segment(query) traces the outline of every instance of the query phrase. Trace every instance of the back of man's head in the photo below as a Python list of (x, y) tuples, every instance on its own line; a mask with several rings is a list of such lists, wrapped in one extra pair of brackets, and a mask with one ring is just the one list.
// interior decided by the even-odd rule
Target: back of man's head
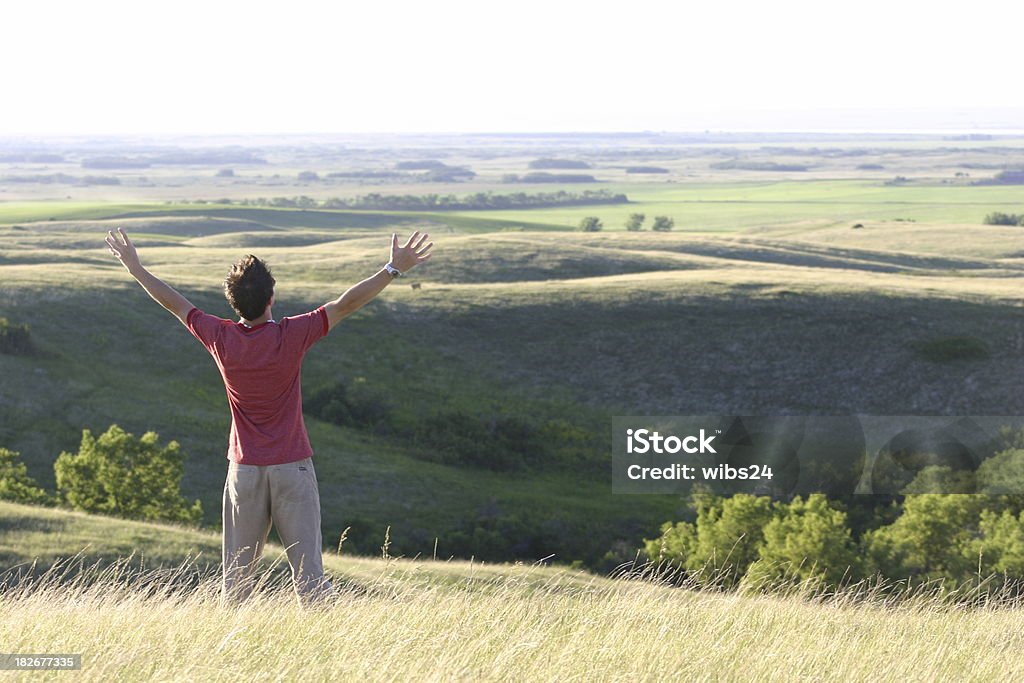
[(233, 309), (245, 320), (255, 320), (263, 315), (274, 293), (275, 281), (268, 266), (260, 259), (251, 254), (244, 257), (234, 264), (224, 283), (225, 295)]

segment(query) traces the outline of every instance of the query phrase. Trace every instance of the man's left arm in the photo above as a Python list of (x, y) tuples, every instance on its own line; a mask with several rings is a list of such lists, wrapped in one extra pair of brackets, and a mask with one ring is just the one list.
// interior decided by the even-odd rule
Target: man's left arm
[[(341, 320), (361, 308), (377, 296), (395, 277), (385, 266), (374, 275), (352, 286), (336, 299), (323, 306), (328, 322), (328, 329), (332, 328)], [(389, 266), (403, 274), (415, 266), (428, 260), (433, 243), (423, 244), (429, 238), (428, 234), (414, 231), (403, 246), (399, 246), (396, 233), (392, 234)]]
[(194, 307), (185, 297), (151, 273), (140, 263), (137, 250), (122, 228), (117, 228), (118, 236), (109, 230), (105, 241), (110, 251), (153, 299), (163, 307), (177, 317), (182, 323), (187, 325), (187, 316)]

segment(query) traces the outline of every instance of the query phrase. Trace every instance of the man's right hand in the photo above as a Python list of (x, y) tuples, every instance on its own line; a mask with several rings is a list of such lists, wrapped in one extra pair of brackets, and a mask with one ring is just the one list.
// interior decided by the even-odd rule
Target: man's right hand
[(108, 231), (108, 234), (105, 240), (109, 250), (133, 276), (137, 271), (140, 264), (138, 253), (136, 248), (122, 228), (117, 228), (117, 232), (121, 239), (118, 239), (112, 231)]
[(187, 325), (187, 316), (194, 306), (178, 292), (141, 266), (136, 248), (122, 228), (118, 228), (116, 236), (113, 231), (109, 231), (105, 241), (109, 251), (113, 254), (154, 300), (178, 318), (182, 323)]
[(404, 274), (414, 267), (430, 258), (430, 250), (433, 245), (432, 241), (423, 246), (430, 234), (414, 231), (403, 246), (399, 246), (396, 232), (392, 236), (390, 264)]

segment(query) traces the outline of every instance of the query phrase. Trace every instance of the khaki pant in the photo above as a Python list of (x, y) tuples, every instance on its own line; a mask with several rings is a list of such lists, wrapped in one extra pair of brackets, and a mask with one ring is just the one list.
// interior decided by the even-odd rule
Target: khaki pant
[(230, 462), (223, 494), (223, 589), (225, 598), (232, 601), (245, 600), (251, 593), (255, 584), (255, 569), (263, 553), (272, 523), (286, 548), (294, 586), (301, 601), (308, 602), (333, 593), (333, 586), (324, 576), (322, 557), (321, 517), (317, 480), (311, 457), (300, 461), (279, 465), (247, 465)]

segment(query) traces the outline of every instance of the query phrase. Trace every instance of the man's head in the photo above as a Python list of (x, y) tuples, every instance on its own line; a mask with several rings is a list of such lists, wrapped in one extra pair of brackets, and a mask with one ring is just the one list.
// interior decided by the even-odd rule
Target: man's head
[(225, 295), (233, 309), (245, 320), (254, 320), (261, 317), (270, 303), (274, 293), (275, 280), (266, 264), (254, 255), (247, 255), (234, 264), (224, 283)]

